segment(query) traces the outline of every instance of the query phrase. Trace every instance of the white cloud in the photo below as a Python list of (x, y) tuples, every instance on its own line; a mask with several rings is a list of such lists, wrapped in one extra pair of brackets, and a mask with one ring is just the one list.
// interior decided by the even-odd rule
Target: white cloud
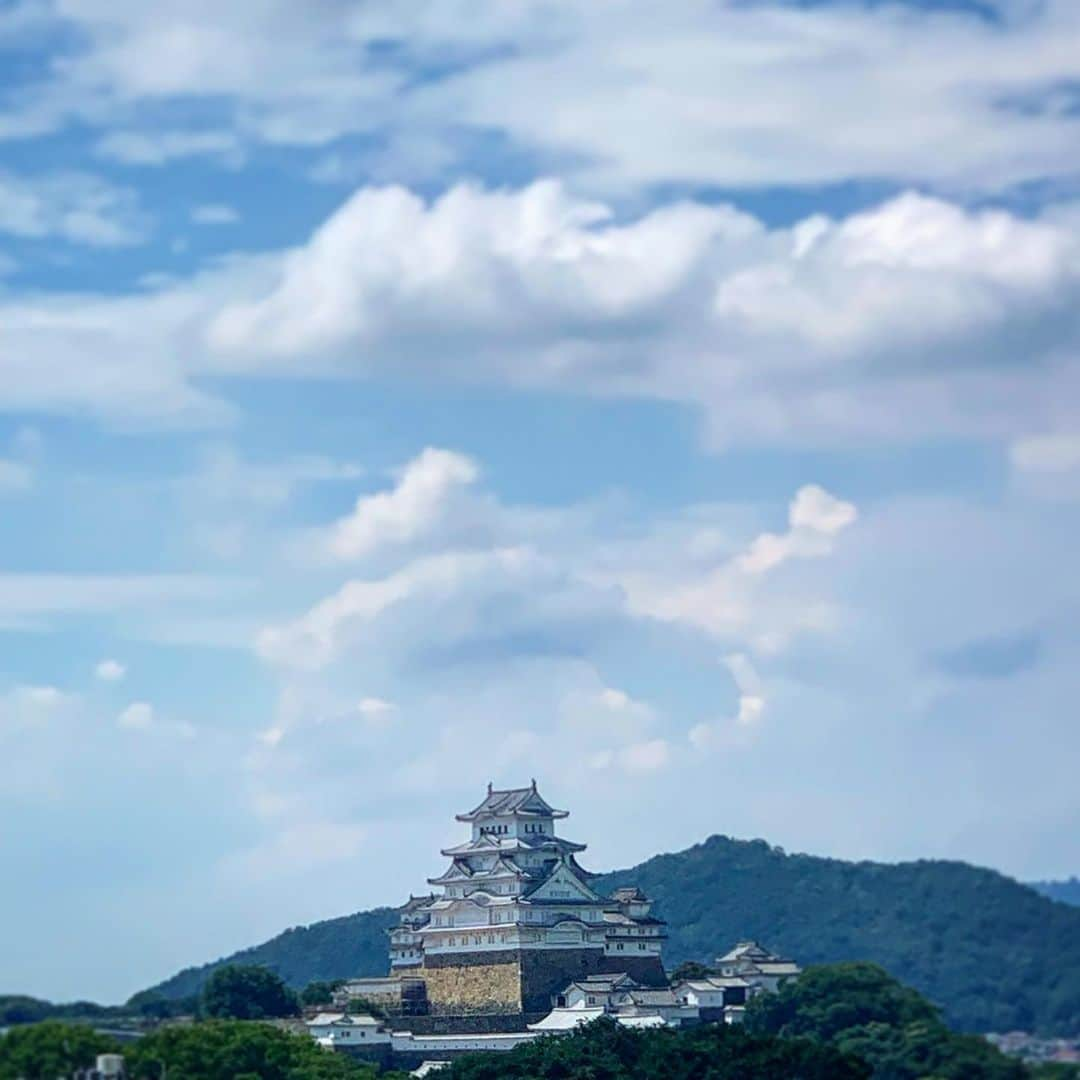
[(95, 676), (98, 680), (106, 682), (117, 682), (122, 680), (126, 674), (126, 667), (121, 663), (113, 659), (105, 659), (98, 663), (95, 668)]
[(1080, 501), (1080, 434), (1069, 432), (1029, 436), (1014, 441), (1008, 448), (1014, 486), (1028, 496), (1054, 501)]
[(205, 601), (229, 591), (238, 584), (235, 580), (196, 575), (114, 575), (27, 573), (0, 574), (0, 618), (28, 615), (32, 616), (71, 613), (105, 613), (144, 608), (148, 605), (190, 601)]
[(212, 423), (228, 419), (228, 407), (209, 396), (206, 379), (320, 374), (349, 379), (387, 375), (681, 402), (704, 413), (713, 445), (902, 442), (928, 436), (1006, 440), (1061, 426), (1080, 380), (1080, 215), (1059, 209), (1031, 219), (996, 210), (969, 211), (939, 199), (907, 194), (838, 221), (815, 217), (789, 228), (772, 228), (729, 207), (678, 202), (619, 218), (612, 207), (573, 196), (557, 182), (537, 182), (515, 192), (458, 186), (429, 203), (398, 187), (361, 189), (294, 251), (229, 261), (190, 280), (137, 296), (40, 298), (0, 305), (0, 406), (98, 414), (129, 422)]
[(857, 508), (814, 485), (806, 485), (798, 490), (788, 509), (789, 529), (783, 533), (762, 532), (739, 553), (711, 565), (685, 567), (661, 566), (640, 570), (632, 566), (604, 573), (600, 580), (618, 580), (625, 591), (630, 608), (639, 614), (700, 628), (723, 639), (749, 643), (758, 651), (777, 652), (799, 634), (830, 630), (836, 616), (825, 601), (796, 595), (787, 584), (768, 592), (768, 580), (788, 561), (821, 559), (833, 554), (839, 536), (857, 520)]
[(854, 523), (857, 517), (857, 511), (853, 505), (837, 498), (817, 485), (806, 485), (798, 490), (789, 510), (789, 521), (793, 530), (806, 529), (830, 536), (840, 532)]
[(142, 731), (149, 730), (156, 723), (156, 714), (151, 704), (144, 702), (134, 702), (127, 706), (117, 717), (117, 723), (120, 727)]
[(357, 705), (357, 713), (366, 718), (382, 718), (391, 713), (397, 711), (397, 706), (391, 702), (375, 697), (364, 697)]
[(1025, 471), (1055, 473), (1072, 471), (1080, 468), (1080, 433), (1060, 433), (1047, 435), (1031, 436), (1015, 441), (1010, 448), (1010, 459), (1015, 468)]
[(130, 165), (145, 166), (162, 166), (174, 160), (191, 157), (207, 157), (216, 158), (231, 166), (241, 165), (244, 155), (240, 138), (234, 132), (222, 131), (116, 131), (108, 133), (98, 143), (96, 148), (99, 155)]
[[(911, 5), (690, 4), (662, 12), (643, 0), (594, 5), (536, 0), (468, 14), (437, 4), (330, 5), (313, 21), (279, 0), (209, 10), (173, 2), (155, 6), (153, 18), (135, 4), (83, 0), (52, 14), (55, 39), (79, 44), (47, 68), (51, 78), (26, 89), (0, 126), (13, 134), (53, 130), (71, 120), (104, 126), (126, 123), (135, 104), (219, 101), (227, 103), (242, 137), (311, 147), (358, 133), (377, 145), (376, 160), (426, 163), (429, 170), (473, 172), (461, 159), (474, 132), (492, 132), (535, 157), (567, 163), (589, 185), (614, 188), (684, 182), (730, 187), (890, 179), (994, 190), (1028, 180), (1072, 176), (1076, 165), (1067, 87), (1076, 80), (1080, 21), (1070, 0), (1001, 5), (1002, 25), (973, 13), (927, 10)], [(449, 55), (456, 63), (441, 78), (415, 78)], [(399, 49), (370, 61), (377, 44), (402, 42)], [(128, 157), (152, 158), (169, 152), (128, 148)], [(169, 132), (173, 140), (197, 140), (208, 135)], [(154, 141), (141, 131), (125, 137)]]
[(468, 640), (496, 645), (500, 637), (542, 632), (554, 625), (573, 638), (573, 627), (604, 617), (616, 601), (611, 592), (571, 580), (556, 562), (526, 548), (496, 548), (467, 552), (448, 551), (418, 559), (382, 578), (350, 580), (295, 621), (263, 630), (256, 641), (260, 656), (286, 669), (317, 670), (334, 662), (346, 648), (357, 649), (364, 641), (378, 640), (382, 648), (443, 647), (452, 650)]
[(359, 497), (350, 515), (333, 526), (325, 541), (330, 554), (339, 559), (356, 559), (373, 554), (385, 547), (406, 544), (438, 526), (450, 508), (457, 493), (473, 484), (479, 475), (475, 463), (461, 454), (428, 447), (403, 469), (399, 481), (392, 491)]
[(796, 557), (805, 558), (819, 557), (829, 553), (833, 546), (833, 537), (854, 523), (858, 515), (854, 505), (837, 498), (817, 485), (807, 485), (799, 489), (789, 508), (789, 531), (783, 534), (764, 533), (756, 539), (738, 561), (738, 568), (747, 574), (758, 574), (771, 570), (790, 558)]
[(203, 204), (193, 208), (190, 213), (190, 219), (194, 224), (210, 226), (234, 224), (240, 220), (239, 213), (232, 207), (225, 204)]
[[(705, 408), (714, 442), (907, 439), (926, 432), (996, 437), (1050, 417), (1079, 376), (1068, 352), (1080, 339), (1074, 314), (1080, 293), (1080, 221), (1064, 216), (1029, 221), (997, 210), (968, 212), (941, 200), (907, 194), (838, 222), (815, 218), (789, 229), (771, 229), (729, 208), (678, 203), (615, 224), (610, 207), (573, 198), (557, 184), (542, 182), (512, 193), (457, 187), (428, 205), (399, 188), (361, 190), (318, 230), (307, 245), (285, 256), (275, 286), (243, 303), (226, 304), (211, 324), (210, 342), (240, 368), (322, 363), (337, 374), (437, 371), (440, 376), (679, 400)], [(1023, 355), (1008, 342), (1025, 339)]]
[(670, 751), (668, 743), (662, 739), (654, 739), (647, 742), (634, 744), (623, 749), (618, 755), (618, 759), (623, 769), (629, 773), (643, 773), (652, 772), (663, 768), (669, 763)]
[(0, 173), (0, 231), (31, 238), (57, 237), (73, 243), (101, 247), (117, 247), (141, 243), (148, 230), (148, 218), (139, 208), (135, 192), (116, 187), (95, 176), (79, 173), (68, 173), (29, 177)]

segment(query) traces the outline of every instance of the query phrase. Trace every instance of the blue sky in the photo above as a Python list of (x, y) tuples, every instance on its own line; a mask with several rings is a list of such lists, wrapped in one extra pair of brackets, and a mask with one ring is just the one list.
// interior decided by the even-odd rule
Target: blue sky
[(602, 870), (724, 833), (847, 858), (965, 858), (1022, 877), (1064, 876), (1080, 869), (1078, 533), (1080, 522), (1080, 10), (1069, 0), (918, 3), (641, 2), (469, 4), (251, 0), (144, 5), (124, 0), (7, 0), (0, 12), (0, 562), (0, 991), (119, 1000), (148, 983), (296, 924), (400, 899), (438, 868), (437, 850), (485, 783), (540, 782)]

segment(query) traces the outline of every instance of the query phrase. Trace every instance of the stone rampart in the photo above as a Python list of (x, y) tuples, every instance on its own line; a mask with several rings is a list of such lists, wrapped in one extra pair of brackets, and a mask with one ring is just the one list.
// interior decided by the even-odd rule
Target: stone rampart
[(427, 999), (431, 1014), (458, 1014), (485, 1013), (502, 1014), (523, 1012), (521, 970), (517, 952), (513, 950), (500, 950), (486, 953), (462, 953), (451, 956), (436, 955), (425, 958), (423, 977), (427, 987)]

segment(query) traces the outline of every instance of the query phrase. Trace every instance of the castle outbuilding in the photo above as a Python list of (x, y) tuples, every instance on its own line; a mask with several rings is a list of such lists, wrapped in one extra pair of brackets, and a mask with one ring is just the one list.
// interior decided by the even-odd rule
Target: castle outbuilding
[(651, 912), (652, 902), (636, 888), (623, 888), (606, 897), (593, 886), (596, 876), (582, 867), (576, 858), (587, 846), (559, 836), (555, 825), (569, 814), (546, 803), (533, 780), (530, 787), (497, 791), (490, 784), (484, 799), (472, 810), (456, 817), (470, 828), (467, 840), (442, 851), (451, 863), (428, 883), (441, 891), (412, 899), (401, 909), (401, 922), (391, 932), (391, 974), (423, 978), (431, 1013), (453, 1015), (484, 1013), (546, 1015), (554, 997), (575, 980), (603, 973), (626, 974), (642, 987), (667, 986), (660, 955), (667, 926)]

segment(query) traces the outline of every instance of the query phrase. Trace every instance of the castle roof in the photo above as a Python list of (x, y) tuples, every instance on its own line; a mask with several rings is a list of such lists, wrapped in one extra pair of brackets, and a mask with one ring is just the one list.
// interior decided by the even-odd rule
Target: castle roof
[(615, 889), (611, 894), (611, 898), (621, 903), (638, 902), (648, 902), (649, 898), (641, 889), (636, 886), (629, 886)]
[(510, 854), (521, 851), (534, 851), (548, 848), (566, 852), (576, 852), (585, 850), (586, 846), (566, 839), (545, 834), (537, 834), (518, 836), (500, 836), (492, 834), (486, 834), (440, 851), (444, 855), (452, 857), (476, 854), (495, 853)]
[(727, 953), (718, 958), (718, 963), (733, 963), (739, 961), (749, 961), (754, 963), (769, 962), (789, 962), (787, 959), (772, 953), (758, 942), (751, 940), (739, 942)]
[(538, 793), (534, 780), (529, 788), (497, 790), (489, 785), (486, 797), (478, 806), (468, 813), (456, 815), (457, 820), (464, 822), (471, 822), (483, 817), (528, 816), (550, 818), (564, 818), (568, 816), (568, 811), (554, 809)]

